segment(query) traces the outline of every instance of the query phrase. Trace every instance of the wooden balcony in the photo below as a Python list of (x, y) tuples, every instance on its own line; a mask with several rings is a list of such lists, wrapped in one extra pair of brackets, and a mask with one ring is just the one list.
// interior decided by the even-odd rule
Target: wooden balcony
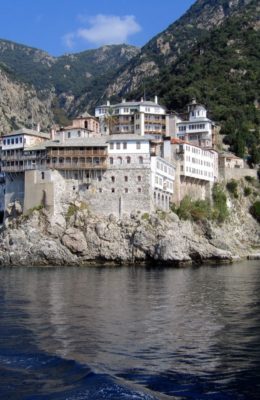
[(102, 162), (97, 163), (79, 162), (70, 162), (72, 163), (66, 162), (51, 162), (46, 164), (46, 167), (50, 169), (65, 170), (104, 170), (108, 167), (107, 166), (106, 160)]
[(92, 149), (85, 149), (79, 150), (78, 148), (76, 149), (48, 149), (47, 153), (47, 157), (49, 158), (58, 157), (64, 157), (62, 158), (71, 157), (102, 157), (107, 156), (107, 150), (105, 149), (94, 148)]

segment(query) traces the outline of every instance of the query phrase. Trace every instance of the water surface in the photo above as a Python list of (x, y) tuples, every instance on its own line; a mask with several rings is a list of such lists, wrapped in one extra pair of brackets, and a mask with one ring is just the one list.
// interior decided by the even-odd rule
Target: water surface
[(94, 399), (224, 399), (260, 399), (260, 268), (259, 261), (231, 265), (181, 269), (136, 267), (46, 268), (0, 268), (0, 399)]

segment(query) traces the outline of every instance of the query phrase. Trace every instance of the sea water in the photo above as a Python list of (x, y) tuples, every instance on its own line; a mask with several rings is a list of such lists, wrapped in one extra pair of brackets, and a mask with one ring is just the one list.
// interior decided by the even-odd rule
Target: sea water
[(0, 268), (0, 400), (48, 399), (63, 400), (96, 399), (180, 399), (247, 400), (260, 398), (260, 265), (258, 261), (228, 265), (193, 267), (179, 269), (140, 267), (107, 267), (101, 266), (81, 268), (72, 267), (24, 268)]

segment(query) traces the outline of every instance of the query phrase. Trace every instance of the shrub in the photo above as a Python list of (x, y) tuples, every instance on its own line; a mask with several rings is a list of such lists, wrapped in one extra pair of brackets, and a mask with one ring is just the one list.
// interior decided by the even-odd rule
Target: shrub
[(253, 204), (250, 208), (250, 212), (253, 217), (259, 222), (260, 222), (260, 202), (259, 200), (254, 203)]
[(252, 192), (252, 189), (249, 187), (245, 187), (244, 190), (244, 195), (245, 197), (249, 196)]
[(144, 220), (148, 221), (149, 219), (149, 213), (144, 213), (141, 218), (143, 220)]
[(227, 199), (223, 189), (220, 184), (216, 183), (215, 183), (213, 187), (212, 194), (214, 206), (213, 213), (213, 219), (215, 219), (219, 222), (223, 222), (228, 216), (228, 210), (226, 202)]
[(197, 221), (209, 219), (211, 218), (211, 210), (210, 206), (209, 201), (205, 200), (197, 200), (193, 201), (189, 196), (185, 196), (181, 202), (179, 208), (173, 210), (175, 211), (180, 218), (180, 219)]
[(226, 186), (227, 190), (235, 197), (233, 198), (238, 198), (238, 191), (237, 193), (238, 186), (238, 182), (235, 180), (233, 179), (227, 183)]
[(250, 176), (245, 176), (245, 180), (251, 183), (253, 182), (255, 178), (254, 178)]

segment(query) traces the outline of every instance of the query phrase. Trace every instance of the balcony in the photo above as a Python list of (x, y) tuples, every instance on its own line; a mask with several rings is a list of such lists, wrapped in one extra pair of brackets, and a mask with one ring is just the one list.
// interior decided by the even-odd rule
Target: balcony
[(50, 169), (63, 170), (103, 170), (107, 168), (107, 163), (105, 162), (94, 163), (82, 162), (55, 162), (51, 162), (46, 164), (46, 167)]
[(49, 149), (47, 153), (47, 157), (51, 158), (56, 157), (64, 157), (62, 158), (71, 157), (106, 157), (107, 155), (107, 150), (105, 149), (85, 149), (81, 150), (77, 149), (67, 149), (69, 150), (61, 149)]

